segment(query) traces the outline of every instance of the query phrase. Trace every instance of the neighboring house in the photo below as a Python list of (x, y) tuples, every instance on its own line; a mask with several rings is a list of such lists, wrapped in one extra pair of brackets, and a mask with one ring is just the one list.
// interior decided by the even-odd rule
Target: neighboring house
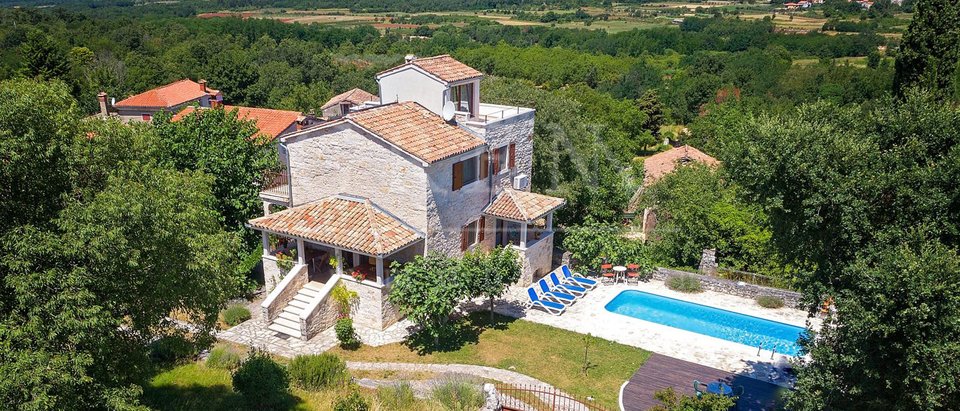
[(369, 103), (379, 104), (380, 98), (359, 88), (355, 88), (333, 97), (324, 104), (321, 108), (323, 117), (327, 119), (333, 119), (338, 118), (348, 113), (352, 110), (362, 107)]
[[(223, 109), (227, 111), (236, 111), (239, 119), (253, 121), (258, 129), (260, 135), (271, 141), (282, 136), (301, 129), (313, 123), (314, 119), (299, 112), (294, 111), (247, 107), (240, 106), (222, 105)], [(178, 121), (198, 110), (207, 110), (211, 109), (195, 106), (188, 106), (173, 116), (171, 121)]]
[(189, 79), (179, 81), (155, 88), (110, 104), (109, 97), (105, 92), (98, 93), (101, 117), (116, 116), (126, 123), (133, 121), (151, 121), (155, 114), (162, 111), (177, 113), (187, 106), (196, 105), (203, 107), (209, 107), (222, 101), (222, 95), (220, 91), (208, 88), (205, 80), (195, 82)]
[[(679, 167), (696, 162), (714, 167), (720, 164), (718, 160), (689, 145), (675, 147), (648, 157), (643, 161), (644, 173), (644, 179), (641, 186), (633, 196), (628, 207), (628, 213), (635, 213), (639, 207), (639, 200), (644, 189), (648, 187), (664, 176), (673, 172)], [(648, 238), (658, 223), (656, 210), (648, 207), (643, 210), (642, 221), (642, 238)]]
[[(421, 59), (429, 63), (420, 65), (412, 57), (407, 63), (377, 75), (382, 96), (391, 95), (391, 101), (375, 107), (352, 111), (344, 116), (280, 138), (280, 157), (286, 168), (286, 178), (261, 192), (265, 215), (250, 221), (249, 226), (262, 232), (266, 286), (271, 292), (262, 305), (271, 330), (306, 339), (333, 324), (337, 317), (329, 293), (339, 283), (358, 293), (361, 299), (352, 314), (357, 324), (382, 330), (399, 320), (399, 312), (386, 301), (392, 280), (391, 264), (408, 262), (431, 251), (457, 257), (467, 250), (507, 246), (518, 250), (522, 266), (520, 284), (528, 284), (551, 270), (553, 246), (552, 214), (565, 200), (528, 192), (532, 165), (534, 109), (490, 105), (479, 103), (479, 80), (483, 74), (447, 56)], [(443, 120), (443, 105), (450, 100), (469, 110), (448, 121)], [(293, 268), (286, 273), (277, 262), (294, 253)], [(284, 209), (274, 212), (275, 205)]]

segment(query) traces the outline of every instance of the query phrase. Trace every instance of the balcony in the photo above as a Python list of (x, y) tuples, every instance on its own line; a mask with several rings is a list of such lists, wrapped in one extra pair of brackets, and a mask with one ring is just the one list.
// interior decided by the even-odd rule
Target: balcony
[(263, 189), (260, 193), (261, 200), (272, 203), (284, 205), (288, 205), (290, 198), (290, 191), (288, 171), (284, 169), (279, 171), (270, 171), (265, 175)]
[(527, 115), (532, 116), (535, 110), (531, 108), (492, 104), (480, 103), (476, 113), (472, 115), (468, 112), (456, 112), (456, 118), (459, 124), (482, 133), (502, 122), (510, 119)]

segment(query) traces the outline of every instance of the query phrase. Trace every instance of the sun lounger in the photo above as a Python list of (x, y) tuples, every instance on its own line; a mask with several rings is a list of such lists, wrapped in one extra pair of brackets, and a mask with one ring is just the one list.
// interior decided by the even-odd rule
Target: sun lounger
[(537, 282), (540, 287), (543, 298), (553, 300), (561, 303), (568, 304), (572, 303), (576, 300), (577, 296), (561, 291), (563, 290), (554, 290), (550, 289), (545, 280), (542, 278)]
[(528, 300), (526, 304), (526, 308), (540, 307), (549, 313), (555, 315), (560, 315), (565, 311), (566, 305), (558, 302), (550, 301), (541, 299), (534, 287), (527, 288)]
[(549, 278), (553, 286), (554, 290), (558, 290), (572, 294), (578, 297), (581, 297), (587, 293), (587, 289), (578, 285), (570, 283), (562, 283), (557, 275), (556, 271), (555, 271), (548, 274), (547, 278)]
[(572, 282), (578, 285), (589, 289), (593, 289), (599, 285), (598, 281), (584, 277), (572, 272), (567, 265), (563, 265), (560, 267), (560, 271), (563, 277), (568, 283)]

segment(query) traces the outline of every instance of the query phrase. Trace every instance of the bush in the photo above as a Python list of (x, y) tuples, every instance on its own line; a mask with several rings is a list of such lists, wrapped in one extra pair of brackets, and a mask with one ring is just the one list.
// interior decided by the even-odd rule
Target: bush
[(462, 381), (447, 381), (434, 388), (433, 393), (433, 397), (442, 405), (444, 409), (452, 411), (471, 411), (479, 409), (485, 402), (484, 396), (481, 389), (477, 385)]
[(785, 304), (783, 299), (779, 297), (771, 296), (760, 296), (756, 298), (756, 303), (762, 307), (774, 309), (778, 308), (782, 308)]
[(686, 293), (697, 293), (702, 291), (700, 280), (692, 275), (681, 275), (679, 276), (674, 276), (668, 279), (666, 283), (667, 287), (673, 290)]
[(253, 409), (277, 409), (286, 408), (290, 401), (289, 388), (289, 378), (286, 369), (263, 352), (252, 351), (248, 357), (233, 374), (233, 387)]
[(336, 355), (327, 353), (316, 355), (301, 355), (294, 358), (289, 365), (289, 371), (292, 379), (295, 385), (301, 388), (309, 390), (317, 390), (332, 386), (338, 386), (345, 383), (349, 380), (349, 375), (347, 371), (345, 362)]
[(251, 318), (251, 313), (247, 308), (241, 305), (233, 305), (222, 311), (221, 316), (223, 322), (232, 327), (237, 325)]
[(353, 326), (352, 319), (348, 318), (340, 318), (335, 325), (335, 332), (341, 347), (353, 349), (359, 347), (359, 341), (357, 337)]
[(189, 358), (193, 358), (197, 353), (197, 347), (191, 342), (180, 336), (164, 336), (151, 343), (149, 353), (152, 360), (161, 363), (176, 363)]
[(383, 409), (394, 410), (410, 409), (414, 406), (415, 400), (413, 390), (408, 382), (402, 381), (393, 386), (385, 386), (378, 388), (376, 395)]
[(212, 349), (209, 356), (206, 361), (206, 365), (210, 368), (231, 370), (235, 369), (240, 365), (241, 361), (240, 355), (227, 346), (219, 345)]
[(354, 391), (349, 396), (338, 399), (334, 406), (334, 411), (366, 411), (370, 408), (366, 401), (358, 392)]

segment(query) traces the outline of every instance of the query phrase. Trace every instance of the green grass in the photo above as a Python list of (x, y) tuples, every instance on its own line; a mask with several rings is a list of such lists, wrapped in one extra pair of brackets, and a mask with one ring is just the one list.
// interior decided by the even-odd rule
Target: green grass
[(514, 370), (541, 380), (577, 396), (592, 396), (607, 409), (617, 409), (618, 388), (649, 358), (649, 352), (633, 347), (595, 338), (589, 349), (588, 356), (590, 366), (585, 375), (582, 371), (585, 335), (527, 321), (498, 316), (492, 326), (488, 327), (489, 313), (478, 313), (468, 317), (454, 338), (444, 340), (447, 346), (432, 350), (423, 342), (392, 344), (379, 347), (364, 346), (352, 351), (336, 348), (332, 350), (346, 360), (382, 362), (453, 363), (482, 365)]

